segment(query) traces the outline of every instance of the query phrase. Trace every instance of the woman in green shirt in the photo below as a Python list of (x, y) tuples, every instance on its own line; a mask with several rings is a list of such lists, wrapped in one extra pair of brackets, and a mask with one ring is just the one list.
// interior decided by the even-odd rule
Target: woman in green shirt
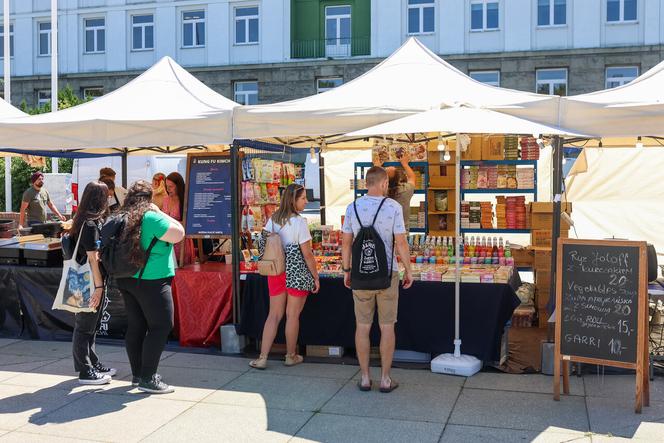
[[(173, 244), (181, 241), (184, 236), (184, 230), (181, 224), (161, 211), (152, 201), (153, 194), (152, 185), (141, 179), (129, 188), (122, 210), (127, 213), (127, 217), (123, 237), (131, 241), (133, 246), (130, 256), (131, 262), (144, 269), (141, 279), (137, 274), (131, 278), (118, 279), (117, 283), (123, 295), (128, 321), (127, 331), (125, 337), (127, 351), (132, 371), (132, 385), (137, 386), (140, 391), (151, 393), (166, 393), (173, 392), (173, 388), (163, 382), (157, 372), (158, 364), (169, 334), (173, 326), (173, 304), (171, 288), (171, 282), (175, 272), (175, 265), (173, 257)], [(157, 239), (146, 261), (146, 252), (155, 237)]]

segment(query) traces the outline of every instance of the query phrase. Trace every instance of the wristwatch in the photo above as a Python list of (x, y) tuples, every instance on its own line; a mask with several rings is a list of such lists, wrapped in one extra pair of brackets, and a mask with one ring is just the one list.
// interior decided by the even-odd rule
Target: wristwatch
[(348, 273), (351, 272), (351, 268), (342, 268), (342, 270), (344, 273)]

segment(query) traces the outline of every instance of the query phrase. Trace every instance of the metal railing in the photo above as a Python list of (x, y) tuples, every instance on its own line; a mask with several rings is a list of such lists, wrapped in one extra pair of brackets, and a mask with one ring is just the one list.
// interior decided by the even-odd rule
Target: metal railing
[(299, 40), (293, 41), (291, 45), (291, 57), (295, 59), (302, 58), (340, 58), (370, 55), (370, 37), (358, 37), (356, 38), (325, 39)]

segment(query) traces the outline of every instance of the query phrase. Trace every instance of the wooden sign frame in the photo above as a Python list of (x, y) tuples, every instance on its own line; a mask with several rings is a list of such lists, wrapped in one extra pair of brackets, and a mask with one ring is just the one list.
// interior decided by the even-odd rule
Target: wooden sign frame
[[(557, 246), (556, 281), (556, 299), (554, 377), (553, 395), (556, 401), (560, 401), (560, 378), (562, 365), (563, 389), (563, 394), (569, 394), (569, 384), (570, 362), (575, 362), (602, 365), (636, 370), (636, 382), (635, 413), (641, 413), (643, 405), (649, 406), (649, 371), (648, 334), (647, 259), (646, 242), (611, 240), (584, 240), (559, 238)], [(562, 286), (563, 266), (563, 245), (586, 245), (626, 247), (639, 248), (639, 254), (638, 297), (637, 295), (638, 313), (636, 363), (621, 362), (573, 355), (561, 355)]]
[[(232, 167), (230, 150), (223, 152), (202, 152), (188, 153), (186, 162), (185, 191), (182, 226), (186, 229), (189, 191), (191, 164), (193, 158), (204, 157), (218, 157), (228, 159), (231, 166)], [(199, 253), (199, 262), (204, 264), (207, 258), (203, 252), (202, 239), (219, 239), (228, 240), (232, 239), (232, 235), (222, 235), (206, 234), (204, 235), (185, 235), (185, 239), (189, 238), (197, 240), (197, 245)], [(181, 247), (180, 257), (178, 257), (181, 267), (184, 260), (184, 247)]]

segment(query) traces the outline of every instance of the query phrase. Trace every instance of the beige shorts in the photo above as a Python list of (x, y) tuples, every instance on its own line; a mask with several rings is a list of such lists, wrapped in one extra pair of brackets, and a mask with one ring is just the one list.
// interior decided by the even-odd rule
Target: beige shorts
[(397, 319), (399, 287), (399, 273), (393, 273), (391, 285), (389, 288), (381, 290), (353, 290), (355, 316), (357, 323), (364, 324), (372, 324), (376, 307), (378, 307), (378, 314), (379, 324), (387, 325), (396, 323)]

